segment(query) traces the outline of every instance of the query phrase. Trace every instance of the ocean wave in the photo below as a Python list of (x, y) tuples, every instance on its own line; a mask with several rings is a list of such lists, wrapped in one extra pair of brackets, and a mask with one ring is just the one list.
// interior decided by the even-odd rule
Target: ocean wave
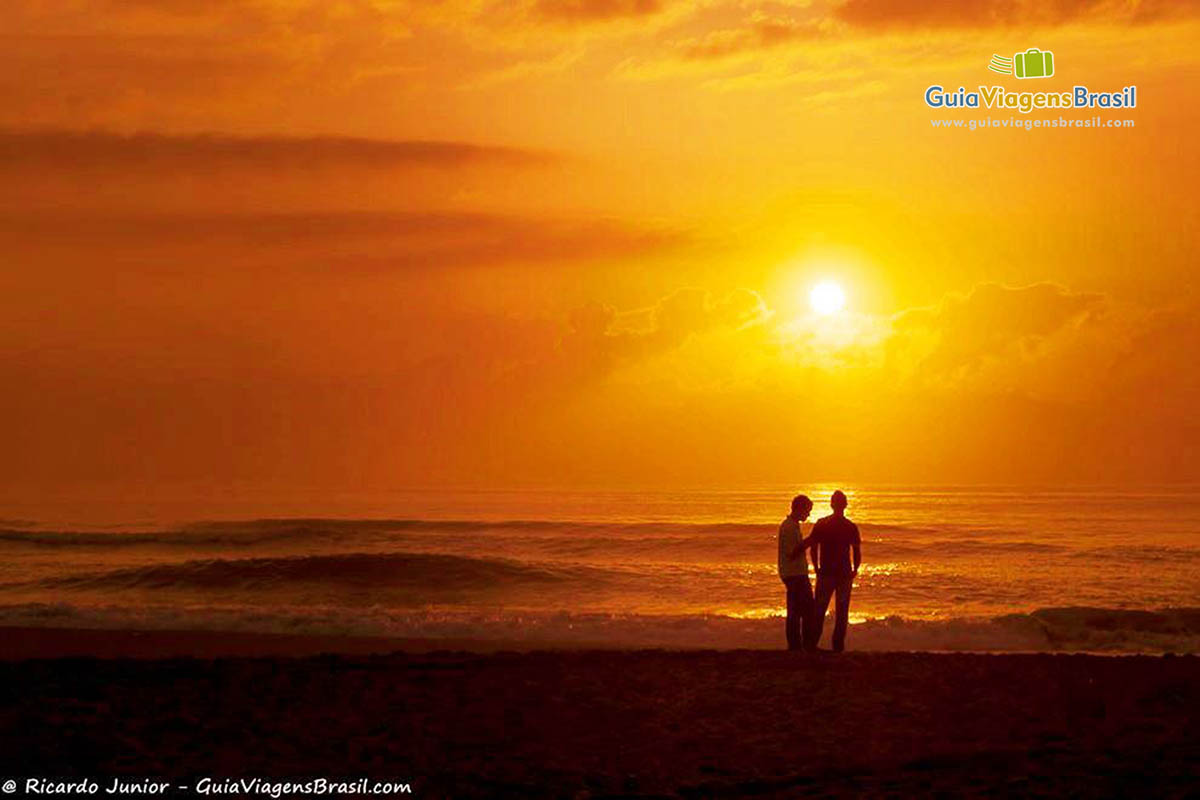
[[(113, 532), (0, 529), (0, 545), (85, 551), (160, 549), (202, 554), (262, 550), (272, 555), (287, 555), (289, 551), (343, 552), (357, 548), (383, 553), (410, 550), (451, 552), (462, 544), (460, 534), (483, 537), (517, 531), (524, 535), (510, 535), (494, 545), (515, 559), (556, 560), (609, 563), (736, 563), (773, 561), (775, 532), (772, 526), (740, 525), (490, 522), (392, 520), (344, 523), (285, 521), (242, 524), (208, 524), (154, 532)], [(949, 538), (944, 535), (922, 541), (913, 530), (892, 526), (885, 536), (874, 530), (863, 544), (871, 560), (894, 561), (1063, 554), (1096, 560), (1110, 559), (1121, 554), (1123, 547), (1076, 547), (1063, 544), (974, 536)], [(1200, 559), (1199, 549), (1163, 546), (1150, 551), (1143, 549), (1137, 556), (1152, 561), (1192, 561)]]
[(1200, 652), (1200, 608), (1176, 608), (1145, 610), (1080, 607), (1041, 608), (1026, 614), (1010, 614), (987, 618), (953, 618), (945, 620), (908, 620), (898, 617), (867, 621), (858, 627), (874, 649), (987, 650), (1081, 651), (1096, 652)]
[[(423, 553), (351, 553), (273, 558), (209, 559), (121, 568), (41, 579), (35, 585), (51, 589), (122, 590), (145, 589), (233, 589), (265, 590), (315, 584), (359, 590), (428, 591), (432, 597), (451, 589), (472, 590), (498, 589), (531, 584), (553, 584), (593, 575), (599, 571), (586, 567), (550, 567), (497, 558), (475, 558)], [(7, 584), (11, 587), (27, 587), (23, 584)]]
[[(380, 607), (349, 609), (332, 606), (270, 609), (201, 605), (123, 606), (119, 605), (85, 606), (59, 602), (0, 605), (0, 625), (43, 627), (79, 627), (103, 629), (203, 630), (326, 635), (358, 635), (488, 642), (520, 647), (585, 647), (727, 649), (773, 649), (782, 646), (782, 621), (778, 618), (748, 619), (716, 615), (665, 615), (455, 612), (432, 610), (398, 612)], [(953, 618), (941, 620), (915, 620), (896, 617), (870, 620), (850, 626), (849, 649), (879, 651), (1086, 652), (1117, 654), (1140, 653), (1200, 653), (1200, 608), (1170, 608), (1149, 610), (1067, 607), (987, 618)]]
[(0, 542), (44, 546), (109, 546), (163, 544), (172, 545), (240, 545), (279, 540), (299, 540), (311, 537), (335, 537), (341, 539), (355, 536), (413, 532), (491, 534), (503, 532), (553, 533), (568, 536), (579, 534), (604, 534), (612, 536), (719, 534), (774, 534), (776, 524), (737, 523), (638, 522), (515, 520), (340, 519), (283, 518), (223, 522), (201, 522), (155, 531), (103, 531), (51, 530), (11, 523), (0, 527)]
[[(677, 557), (683, 561), (744, 560), (762, 546), (773, 545), (778, 523), (648, 522), (509, 520), (337, 519), (285, 518), (242, 521), (201, 522), (157, 531), (113, 531), (47, 530), (14, 525), (0, 528), (0, 546), (89, 550), (110, 548), (245, 549), (271, 545), (276, 550), (307, 545), (331, 545), (339, 548), (400, 546), (425, 539), (458, 541), (460, 535), (487, 537), (504, 536), (514, 542), (522, 542), (550, 555), (585, 557), (603, 555), (609, 550), (631, 559), (641, 556)], [(965, 531), (949, 525), (938, 529), (900, 524), (861, 524), (865, 545), (889, 558), (910, 555), (970, 556), (985, 552), (1048, 553), (1070, 550), (1066, 545), (1027, 541)]]
[(1136, 557), (1139, 561), (1162, 562), (1172, 562), (1200, 560), (1200, 549), (1157, 544), (1152, 547), (1125, 544), (1118, 546), (1095, 547), (1085, 548), (1078, 551), (1078, 555), (1083, 557), (1106, 560), (1115, 558), (1122, 559), (1130, 558), (1131, 549), (1136, 549)]

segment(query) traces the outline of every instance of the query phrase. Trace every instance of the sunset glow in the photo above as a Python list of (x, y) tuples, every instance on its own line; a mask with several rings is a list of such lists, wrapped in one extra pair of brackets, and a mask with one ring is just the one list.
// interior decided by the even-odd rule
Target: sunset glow
[[(1177, 482), (1197, 479), (1196, 381), (1177, 366), (1200, 346), (1200, 313), (1190, 277), (1197, 259), (1193, 83), (1198, 25), (1193, 8), (1078, 5), (1013, 26), (1003, 10), (861, 0), (751, 8), (739, 2), (405, 3), (17, 3), (0, 10), (10, 36), (0, 121), (0, 230), (7, 256), (0, 329), (7, 448), (3, 486), (15, 496), (201, 497), (213, 492), (384, 491), (407, 486), (753, 485), (791, 479), (798, 448), (829, 477), (965, 482)], [(981, 84), (1051, 92), (1138, 86), (1136, 109), (932, 109), (923, 99), (931, 83), (952, 91)], [(935, 129), (930, 120), (1059, 118), (1133, 119), (1130, 129)], [(1021, 52), (1028, 38), (1055, 52), (1055, 75), (1030, 82), (988, 71), (990, 56)], [(799, 424), (830, 430), (854, 416), (839, 442), (806, 436)]]
[(818, 283), (812, 290), (809, 297), (811, 308), (817, 313), (823, 315), (831, 315), (839, 312), (845, 307), (845, 295), (841, 287), (836, 283), (829, 281)]
[(423, 797), (1199, 797), (1200, 600), (1200, 201), (1200, 3), (1142, 0), (2, 0), (0, 7), (0, 613), (5, 679), (3, 793)]

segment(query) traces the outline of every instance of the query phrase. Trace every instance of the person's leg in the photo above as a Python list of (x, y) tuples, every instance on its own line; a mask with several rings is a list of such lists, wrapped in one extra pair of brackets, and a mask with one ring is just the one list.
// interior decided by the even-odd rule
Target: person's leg
[(825, 615), (836, 584), (828, 576), (818, 575), (817, 579), (814, 606), (812, 614), (813, 632), (809, 641), (811, 649), (816, 649), (822, 634)]
[(798, 580), (800, 616), (802, 629), (800, 638), (803, 648), (810, 651), (816, 648), (816, 643), (812, 639), (814, 631), (814, 599), (812, 586), (806, 574)]
[(795, 579), (786, 579), (785, 583), (786, 591), (786, 612), (785, 627), (787, 646), (789, 650), (797, 650), (801, 645), (801, 612), (798, 588)]
[(843, 652), (848, 625), (848, 618), (853, 578), (848, 576), (838, 582), (836, 590), (835, 617), (835, 626), (833, 636), (833, 649), (837, 652)]

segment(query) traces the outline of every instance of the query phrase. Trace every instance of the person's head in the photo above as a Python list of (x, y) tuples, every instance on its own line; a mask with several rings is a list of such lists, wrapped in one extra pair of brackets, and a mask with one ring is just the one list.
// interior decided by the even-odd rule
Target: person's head
[(794, 517), (803, 520), (807, 518), (813, 506), (812, 501), (805, 495), (801, 494), (794, 497), (791, 504), (791, 512)]
[(832, 508), (836, 513), (840, 514), (844, 513), (848, 503), (847, 497), (844, 492), (840, 490), (835, 490), (832, 495), (830, 503)]

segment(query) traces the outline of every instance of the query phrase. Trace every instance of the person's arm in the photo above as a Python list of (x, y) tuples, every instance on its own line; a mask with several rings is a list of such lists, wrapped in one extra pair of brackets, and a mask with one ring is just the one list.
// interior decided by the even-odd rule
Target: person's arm
[(789, 560), (794, 560), (799, 556), (803, 549), (801, 525), (797, 521), (796, 531), (793, 545), (789, 547), (788, 554)]
[(806, 545), (811, 551), (811, 557), (813, 566), (815, 571), (819, 571), (819, 543), (818, 536), (819, 524), (814, 525), (812, 533), (806, 540)]
[(861, 562), (861, 538), (856, 525), (852, 544), (853, 550), (853, 571), (856, 576), (858, 572)]

